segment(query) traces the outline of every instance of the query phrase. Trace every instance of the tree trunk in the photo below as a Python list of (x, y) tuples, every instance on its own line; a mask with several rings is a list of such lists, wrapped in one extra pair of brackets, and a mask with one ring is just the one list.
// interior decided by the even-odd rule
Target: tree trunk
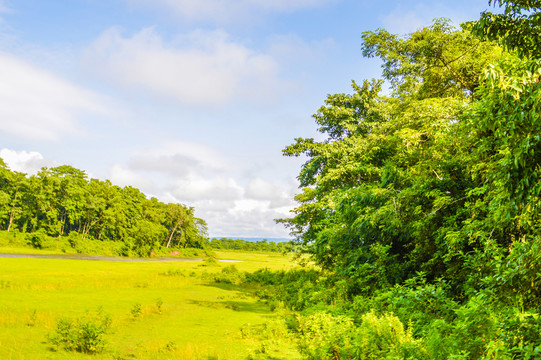
[(7, 232), (9, 232), (13, 221), (14, 216), (13, 211), (12, 211), (10, 215), (9, 221), (7, 229)]
[(172, 238), (174, 234), (177, 229), (179, 224), (177, 222), (177, 224), (173, 230), (171, 232), (168, 239), (166, 246), (166, 248), (169, 248)]
[[(179, 217), (177, 221), (173, 230), (172, 230), (167, 243), (166, 247), (169, 248), (170, 244), (170, 243), (175, 232), (176, 232), (182, 221), (182, 217), (183, 216)], [(180, 242), (179, 243), (180, 245)]]
[(14, 216), (15, 208), (15, 202), (17, 198), (18, 193), (18, 189), (15, 193), (13, 202), (12, 203), (10, 215), (9, 221), (7, 229), (7, 232), (9, 232), (15, 215)]

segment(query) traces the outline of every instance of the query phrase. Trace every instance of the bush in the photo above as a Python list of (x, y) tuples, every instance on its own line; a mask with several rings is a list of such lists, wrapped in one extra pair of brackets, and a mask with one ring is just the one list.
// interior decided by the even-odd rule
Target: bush
[(41, 232), (35, 232), (30, 234), (29, 235), (28, 233), (26, 237), (29, 244), (33, 247), (37, 249), (42, 249), (43, 247), (44, 242), (46, 238), (46, 234), (45, 234)]
[(242, 283), (244, 280), (244, 274), (238, 271), (238, 269), (233, 265), (232, 265), (222, 268), (221, 273), (214, 275), (214, 281), (218, 283), (235, 284), (237, 285)]
[(134, 320), (140, 317), (142, 313), (142, 305), (139, 303), (135, 303), (132, 307), (130, 311), (131, 314)]
[(350, 359), (354, 357), (354, 339), (355, 327), (351, 319), (343, 316), (334, 316), (321, 312), (306, 317), (298, 316), (296, 331), (300, 334), (298, 344), (300, 352), (305, 355), (308, 359)]
[(406, 331), (400, 319), (392, 314), (385, 314), (379, 318), (375, 313), (371, 312), (363, 315), (361, 324), (357, 332), (357, 336), (355, 342), (357, 348), (356, 353), (358, 358), (365, 359), (428, 359), (428, 353), (421, 343), (414, 338), (410, 329)]
[(220, 264), (216, 259), (212, 257), (207, 257), (200, 266), (204, 266), (202, 267), (209, 266), (220, 266)]
[(355, 325), (352, 319), (341, 315), (331, 315), (324, 312), (320, 312), (307, 316), (298, 316), (295, 323), (289, 322), (299, 334), (298, 346), (301, 353), (305, 355), (307, 359), (429, 359), (428, 353), (422, 343), (414, 338), (411, 331), (406, 331), (404, 326), (396, 316), (388, 314), (379, 317), (373, 312), (367, 313), (362, 316), (362, 322), (359, 326)]
[(66, 318), (60, 319), (57, 323), (55, 332), (48, 336), (49, 342), (56, 346), (57, 348), (62, 347), (66, 350), (90, 354), (98, 353), (102, 351), (105, 345), (104, 335), (110, 326), (111, 322), (111, 318), (100, 310), (94, 313), (88, 313), (84, 316), (75, 320)]

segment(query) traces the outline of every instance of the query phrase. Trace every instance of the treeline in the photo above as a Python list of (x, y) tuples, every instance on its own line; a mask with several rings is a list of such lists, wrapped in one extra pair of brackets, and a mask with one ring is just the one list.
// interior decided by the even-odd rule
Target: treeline
[(323, 271), (262, 276), (262, 281), (278, 286), (267, 297), (304, 313), (289, 323), (300, 339), (301, 350), (310, 359), (528, 359), (541, 357), (541, 22), (541, 1), (493, 1), (504, 8), (503, 14), (483, 14), (480, 20), (455, 30), (445, 19), (402, 37), (380, 30), (363, 33), (363, 55), (381, 59), (384, 78), (390, 85), (391, 94), (382, 93), (379, 79), (354, 85), (352, 94), (330, 94), (314, 117), (325, 140), (299, 139), (283, 151), (290, 156), (308, 156), (299, 176), (302, 188), (294, 218), (279, 220), (289, 226), (300, 250), (310, 255)]
[(270, 241), (270, 242), (265, 239), (260, 241), (248, 241), (240, 239), (220, 238), (213, 238), (207, 243), (207, 247), (216, 250), (234, 250), (249, 251), (272, 252), (279, 252), (281, 253), (289, 250), (289, 242), (276, 242)]
[(149, 256), (155, 248), (164, 247), (201, 248), (206, 241), (207, 229), (205, 221), (194, 216), (194, 209), (181, 204), (163, 203), (154, 198), (149, 199), (139, 190), (129, 186), (121, 188), (106, 180), (89, 179), (84, 171), (66, 165), (52, 168), (44, 168), (35, 175), (29, 176), (23, 173), (11, 171), (0, 158), (0, 230), (28, 233), (44, 234), (58, 237), (70, 235), (72, 239), (77, 238), (89, 240), (122, 242), (126, 253), (143, 256)]

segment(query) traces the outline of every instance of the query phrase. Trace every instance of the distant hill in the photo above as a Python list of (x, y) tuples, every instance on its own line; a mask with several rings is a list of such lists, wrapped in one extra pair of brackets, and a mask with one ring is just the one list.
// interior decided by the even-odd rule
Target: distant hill
[(262, 237), (235, 237), (219, 236), (211, 237), (211, 238), (222, 239), (245, 240), (243, 241), (255, 242), (262, 241), (266, 239), (269, 242), (273, 242), (277, 243), (284, 242), (288, 242), (292, 240), (291, 238), (282, 238)]

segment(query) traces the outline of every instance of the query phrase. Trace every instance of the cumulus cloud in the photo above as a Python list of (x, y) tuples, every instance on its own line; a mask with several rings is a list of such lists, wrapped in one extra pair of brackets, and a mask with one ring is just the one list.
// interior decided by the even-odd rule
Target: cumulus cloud
[(151, 171), (160, 173), (179, 178), (186, 177), (190, 175), (205, 173), (218, 173), (228, 167), (229, 160), (213, 149), (207, 146), (198, 143), (185, 141), (169, 141), (164, 143), (161, 147), (134, 154), (129, 164), (131, 169), (145, 171)]
[(292, 207), (293, 203), (292, 198), (293, 194), (287, 191), (288, 187), (284, 184), (272, 183), (259, 178), (255, 178), (250, 181), (245, 188), (245, 198), (254, 200), (265, 201), (267, 202), (270, 208), (274, 209), (286, 206)]
[(189, 176), (187, 178), (176, 180), (169, 191), (176, 197), (181, 200), (190, 202), (202, 200), (226, 200), (231, 201), (242, 198), (243, 190), (233, 178), (225, 177), (206, 178), (198, 176)]
[(4, 160), (6, 164), (11, 170), (24, 173), (30, 175), (35, 174), (43, 167), (47, 166), (51, 166), (51, 162), (44, 159), (44, 157), (39, 152), (29, 151), (17, 151), (9, 149), (4, 148), (0, 150), (0, 157)]
[(209, 233), (213, 236), (235, 236), (258, 237), (262, 236), (273, 237), (288, 237), (287, 230), (280, 224), (275, 223), (273, 219), (287, 217), (294, 206), (293, 195), (287, 195), (289, 184), (271, 183), (262, 179), (254, 179), (245, 186), (240, 185), (236, 179), (230, 178), (200, 178), (194, 177), (175, 182), (174, 189), (169, 189), (169, 193), (173, 195), (177, 202), (187, 202), (196, 209), (196, 215), (206, 220), (209, 226)]
[(224, 31), (205, 31), (199, 30), (180, 36), (175, 41), (165, 42), (154, 28), (146, 28), (130, 37), (124, 37), (119, 28), (111, 28), (103, 33), (87, 50), (84, 57), (87, 66), (105, 78), (130, 90), (134, 88), (186, 104), (209, 104), (224, 103), (235, 97), (264, 98), (276, 88), (276, 80), (277, 64), (271, 56), (253, 51), (239, 43), (232, 41)]
[(56, 140), (66, 134), (72, 134), (80, 132), (80, 128), (77, 122), (77, 116), (83, 114), (106, 114), (106, 109), (100, 104), (101, 100), (96, 94), (68, 82), (44, 70), (38, 68), (8, 54), (0, 53), (0, 111), (0, 131), (17, 137), (35, 140)]
[(259, 178), (251, 179), (246, 188), (246, 195), (248, 198), (262, 200), (268, 200), (273, 199), (277, 197), (282, 197), (283, 193), (280, 188), (276, 185)]
[(320, 6), (338, 0), (230, 0), (124, 0), (129, 4), (152, 8), (165, 9), (185, 19), (196, 20), (208, 20), (222, 23), (224, 22), (237, 21), (240, 19), (249, 19), (261, 13), (291, 12), (306, 8), (311, 8)]
[(140, 188), (147, 196), (151, 195), (165, 202), (181, 203), (194, 207), (197, 216), (208, 222), (210, 236), (247, 236), (288, 237), (287, 230), (280, 224), (275, 224), (274, 219), (288, 216), (289, 212), (295, 205), (293, 198), (298, 183), (293, 179), (283, 181), (269, 180), (266, 176), (259, 174), (248, 175), (243, 167), (250, 166), (243, 162), (227, 156), (211, 147), (194, 142), (174, 141), (164, 141), (160, 146), (133, 153), (126, 166), (116, 165), (111, 168), (110, 178), (113, 183), (123, 186), (129, 185)]
[(154, 190), (153, 181), (146, 176), (123, 166), (119, 164), (115, 164), (110, 168), (109, 173), (109, 180), (114, 184), (122, 187), (127, 186), (131, 186), (137, 188), (146, 193)]
[(288, 237), (287, 230), (280, 224), (275, 224), (274, 219), (288, 216), (287, 211), (272, 209), (268, 208), (265, 202), (247, 199), (242, 199), (234, 202), (233, 206), (226, 211), (218, 212), (204, 212), (208, 219), (210, 234), (214, 236), (233, 236), (256, 237), (266, 236), (267, 237)]

